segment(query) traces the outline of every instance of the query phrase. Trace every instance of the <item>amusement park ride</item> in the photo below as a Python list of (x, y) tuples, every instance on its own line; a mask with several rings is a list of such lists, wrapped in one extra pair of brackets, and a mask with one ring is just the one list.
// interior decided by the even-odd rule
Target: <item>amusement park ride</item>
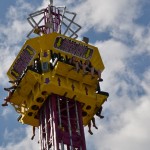
[[(26, 37), (30, 38), (26, 41), (7, 73), (8, 76), (11, 81), (14, 88), (9, 99), (10, 104), (15, 108), (16, 112), (20, 114), (18, 121), (24, 124), (39, 128), (39, 142), (42, 150), (86, 150), (84, 131), (84, 126), (88, 125), (94, 116), (99, 110), (107, 99), (109, 94), (100, 90), (99, 83), (101, 81), (100, 74), (104, 69), (104, 65), (99, 52), (98, 48), (92, 45), (88, 44), (88, 38), (84, 37), (83, 41), (75, 40), (78, 36), (77, 33), (81, 28), (74, 20), (77, 14), (67, 11), (65, 7), (59, 7), (53, 6), (53, 1), (51, 0), (48, 7), (30, 14), (27, 19), (29, 23), (33, 28)], [(86, 62), (89, 61), (92, 65), (88, 68)], [(13, 81), (15, 81), (17, 85), (14, 85)], [(94, 72), (92, 74), (92, 67)]]

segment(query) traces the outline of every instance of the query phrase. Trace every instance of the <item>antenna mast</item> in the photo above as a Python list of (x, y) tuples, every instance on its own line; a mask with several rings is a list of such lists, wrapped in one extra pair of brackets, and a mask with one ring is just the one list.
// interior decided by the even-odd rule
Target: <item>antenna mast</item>
[(50, 5), (53, 5), (53, 0), (50, 0)]

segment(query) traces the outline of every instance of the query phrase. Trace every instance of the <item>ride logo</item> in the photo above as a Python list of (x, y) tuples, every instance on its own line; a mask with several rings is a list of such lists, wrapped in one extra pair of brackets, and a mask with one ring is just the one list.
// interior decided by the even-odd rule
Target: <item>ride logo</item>
[(12, 67), (10, 71), (11, 75), (13, 75), (16, 79), (22, 75), (24, 71), (30, 63), (34, 57), (36, 53), (36, 51), (28, 45), (27, 45), (22, 51), (15, 61), (13, 66)]
[(54, 47), (58, 49), (72, 54), (86, 59), (90, 59), (91, 58), (93, 53), (93, 49), (92, 49), (85, 45), (80, 43), (76, 43), (78, 42), (73, 41), (70, 39), (65, 38), (61, 37), (57, 37), (54, 44)]

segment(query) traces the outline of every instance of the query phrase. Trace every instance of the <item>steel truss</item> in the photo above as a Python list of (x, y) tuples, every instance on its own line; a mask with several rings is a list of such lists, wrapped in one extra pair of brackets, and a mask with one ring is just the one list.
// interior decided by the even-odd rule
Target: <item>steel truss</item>
[(40, 126), (39, 130), (40, 132), (40, 136), (41, 150), (86, 150), (85, 138), (84, 134), (84, 130), (82, 122), (82, 117), (81, 104), (75, 100), (71, 99), (73, 100), (67, 98), (52, 94), (47, 99), (47, 100), (40, 110)]
[(29, 14), (29, 16), (27, 19), (29, 23), (32, 27), (32, 30), (28, 33), (27, 37), (30, 38), (31, 34), (38, 28), (43, 34), (48, 34), (54, 32), (60, 33), (69, 37), (77, 39), (76, 38), (78, 37), (77, 33), (81, 28), (82, 27), (75, 22), (76, 13), (68, 11), (67, 11), (65, 6), (60, 7), (56, 7), (51, 5), (50, 4), (47, 8), (37, 11), (33, 13)]

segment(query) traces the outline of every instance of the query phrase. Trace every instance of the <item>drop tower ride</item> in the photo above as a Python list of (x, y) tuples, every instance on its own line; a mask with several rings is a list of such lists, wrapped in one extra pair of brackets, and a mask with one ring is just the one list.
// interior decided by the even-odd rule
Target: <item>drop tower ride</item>
[[(101, 57), (98, 48), (88, 43), (88, 38), (84, 37), (82, 41), (77, 40), (78, 36), (77, 33), (82, 27), (75, 22), (76, 13), (68, 11), (66, 7), (54, 6), (52, 0), (51, 0), (49, 5), (43, 9), (30, 14), (27, 19), (32, 28), (32, 30), (27, 34), (28, 39), (27, 39), (7, 73), (10, 80), (17, 80), (18, 86), (14, 91), (10, 99), (10, 103), (20, 115), (18, 121), (24, 124), (39, 128), (39, 141), (41, 150), (86, 150), (86, 145), (85, 141), (84, 128), (91, 120), (105, 101), (106, 101), (109, 95), (108, 93), (100, 90), (98, 81), (99, 76), (98, 70), (103, 71), (104, 69), (104, 65)], [(95, 69), (94, 76), (91, 77), (91, 74), (90, 70), (85, 73), (80, 65), (80, 70), (76, 70), (76, 65), (79, 61), (81, 64), (85, 64), (86, 60), (89, 60)], [(75, 65), (71, 64), (70, 60), (75, 57)], [(98, 87), (99, 89), (96, 93)]]

